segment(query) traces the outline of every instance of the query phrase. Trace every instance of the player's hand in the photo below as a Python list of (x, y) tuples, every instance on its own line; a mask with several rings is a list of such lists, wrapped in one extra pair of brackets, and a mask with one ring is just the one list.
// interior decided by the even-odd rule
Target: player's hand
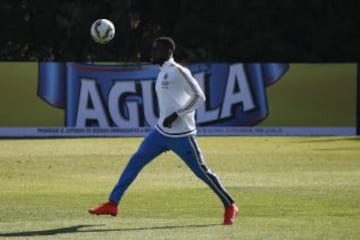
[(178, 114), (175, 112), (173, 113), (164, 119), (163, 126), (167, 128), (171, 128), (172, 123), (178, 118)]

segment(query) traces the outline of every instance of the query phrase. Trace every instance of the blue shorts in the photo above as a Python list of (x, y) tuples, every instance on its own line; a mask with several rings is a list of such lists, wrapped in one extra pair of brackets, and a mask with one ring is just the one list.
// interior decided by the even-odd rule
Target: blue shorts
[(118, 204), (126, 190), (134, 180), (144, 166), (163, 152), (170, 150), (177, 154), (195, 174), (198, 177), (206, 183), (215, 193), (219, 198), (225, 207), (231, 205), (234, 201), (230, 194), (225, 190), (216, 174), (211, 171), (206, 165), (201, 152), (194, 135), (175, 138), (164, 136), (155, 129), (154, 128), (143, 141), (135, 154), (131, 158), (120, 177), (117, 183), (110, 194), (109, 200)]

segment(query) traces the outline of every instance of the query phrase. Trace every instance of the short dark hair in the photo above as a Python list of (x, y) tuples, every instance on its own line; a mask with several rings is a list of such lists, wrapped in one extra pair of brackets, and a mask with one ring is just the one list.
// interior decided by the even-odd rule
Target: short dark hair
[(171, 52), (174, 52), (176, 47), (175, 42), (171, 37), (160, 37), (156, 39), (155, 38), (155, 42), (157, 42), (169, 49), (173, 51)]

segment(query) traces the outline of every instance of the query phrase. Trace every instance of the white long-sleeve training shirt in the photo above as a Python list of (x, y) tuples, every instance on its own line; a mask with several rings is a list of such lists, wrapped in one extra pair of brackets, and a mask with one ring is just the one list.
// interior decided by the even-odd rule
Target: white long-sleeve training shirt
[[(195, 112), (199, 105), (205, 101), (205, 96), (196, 80), (188, 69), (175, 62), (171, 57), (168, 61), (164, 62), (160, 69), (160, 71), (156, 80), (156, 90), (159, 107), (159, 119), (156, 127), (163, 135), (171, 137), (180, 137), (190, 135), (196, 133)], [(176, 112), (179, 116), (172, 124), (170, 128), (167, 128), (163, 126), (164, 119), (174, 112)]]

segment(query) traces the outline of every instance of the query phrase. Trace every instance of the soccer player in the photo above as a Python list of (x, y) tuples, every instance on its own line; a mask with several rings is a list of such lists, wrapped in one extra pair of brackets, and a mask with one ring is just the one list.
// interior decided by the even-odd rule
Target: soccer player
[(89, 209), (88, 212), (95, 215), (117, 215), (119, 203), (127, 189), (140, 172), (142, 168), (157, 156), (166, 151), (171, 150), (177, 154), (195, 174), (199, 178), (211, 188), (221, 201), (225, 209), (223, 224), (230, 225), (234, 222), (235, 218), (239, 211), (232, 197), (224, 188), (216, 174), (208, 168), (196, 140), (195, 109), (205, 101), (205, 96), (194, 77), (189, 70), (175, 61), (173, 55), (175, 48), (175, 43), (171, 37), (161, 37), (156, 39), (153, 43), (151, 55), (153, 64), (160, 64), (160, 71), (156, 80), (156, 91), (159, 107), (159, 119), (156, 126), (141, 143), (136, 153), (132, 156), (111, 193), (109, 197), (109, 201), (95, 208)]

